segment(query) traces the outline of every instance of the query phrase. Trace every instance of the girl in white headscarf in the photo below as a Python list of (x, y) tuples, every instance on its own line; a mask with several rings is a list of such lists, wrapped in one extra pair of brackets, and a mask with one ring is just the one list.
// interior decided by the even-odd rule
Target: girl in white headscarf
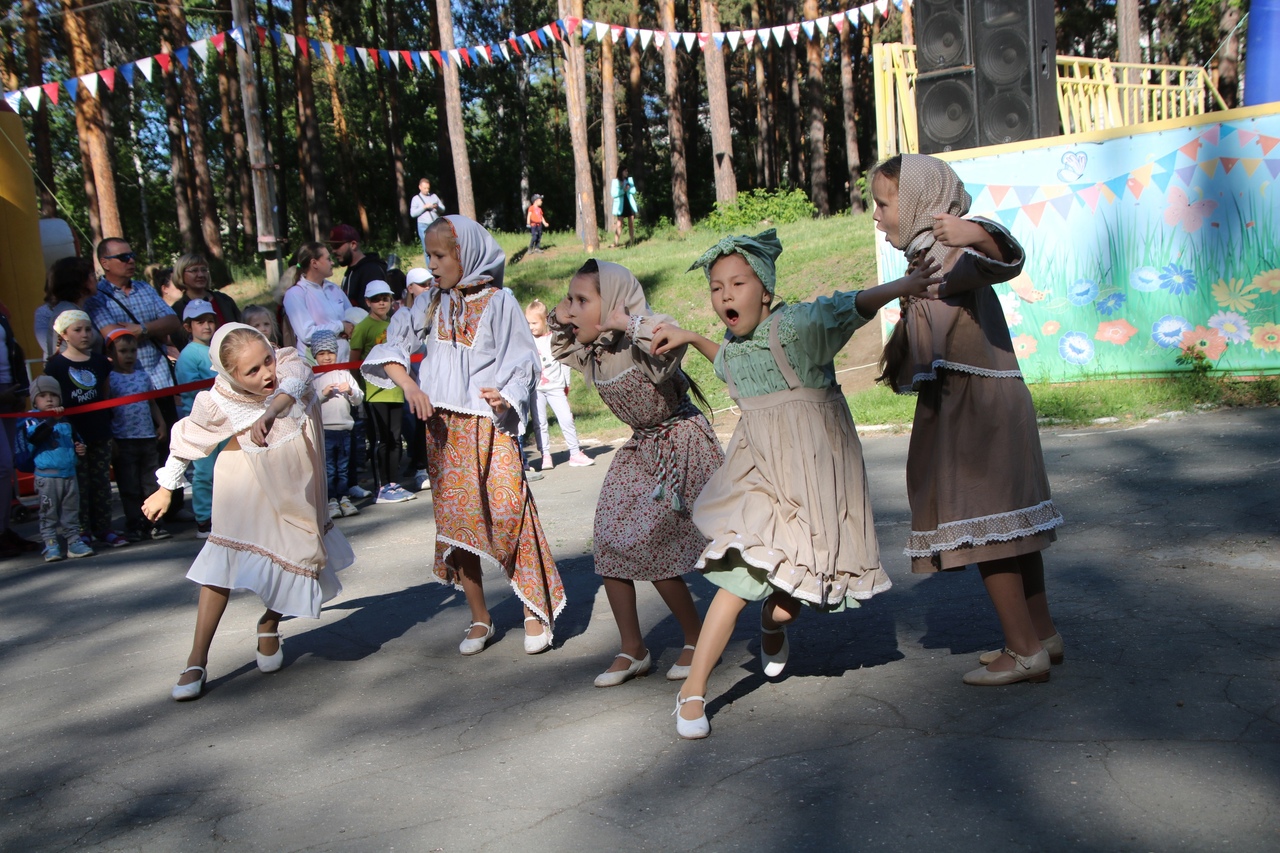
[(268, 608), (257, 624), (257, 665), (264, 673), (278, 670), (284, 662), (279, 626), (282, 616), (319, 618), (321, 605), (342, 591), (335, 573), (355, 561), (350, 546), (328, 517), (322, 433), (308, 366), (293, 348), (274, 349), (260, 331), (239, 322), (222, 326), (210, 342), (210, 356), (217, 377), (212, 389), (197, 394), (190, 415), (173, 425), (168, 462), (156, 473), (160, 488), (143, 504), (144, 514), (153, 521), (163, 515), (188, 463), (209, 455), (223, 440), (227, 442), (215, 464), (211, 534), (186, 576), (201, 585), (194, 641), (187, 666), (171, 693), (176, 700), (196, 699), (203, 692), (209, 648), (232, 588), (256, 591)]
[[(458, 650), (465, 655), (480, 653), (495, 633), (483, 592), (482, 573), (502, 571), (525, 607), (524, 650), (531, 655), (547, 650), (552, 644), (552, 623), (565, 604), (565, 592), (524, 476), (519, 440), (526, 426), (542, 363), (522, 309), (512, 293), (502, 287), (506, 255), (483, 226), (465, 217), (453, 215), (436, 220), (425, 233), (428, 263), (435, 278), (432, 287), (415, 300), (411, 308), (397, 312), (387, 330), (387, 342), (373, 347), (361, 367), (366, 380), (382, 388), (400, 387), (414, 415), (426, 422), (428, 469), (432, 485), (436, 535), (435, 576), (464, 590), (472, 618)], [(420, 351), (424, 354), (417, 381), (410, 375), (411, 356)]]

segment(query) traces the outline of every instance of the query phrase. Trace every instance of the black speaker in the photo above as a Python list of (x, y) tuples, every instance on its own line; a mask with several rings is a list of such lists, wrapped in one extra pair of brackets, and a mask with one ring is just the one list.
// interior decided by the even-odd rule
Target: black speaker
[(1056, 46), (1053, 0), (918, 0), (914, 5), (917, 58), (916, 100), (920, 152), (927, 154), (1057, 135), (1059, 124), (1056, 84)]

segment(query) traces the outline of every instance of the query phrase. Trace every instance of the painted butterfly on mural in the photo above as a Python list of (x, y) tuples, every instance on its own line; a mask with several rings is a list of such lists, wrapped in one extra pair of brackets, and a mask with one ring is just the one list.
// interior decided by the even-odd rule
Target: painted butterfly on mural
[(1168, 191), (1169, 204), (1165, 210), (1164, 217), (1166, 224), (1172, 227), (1180, 226), (1188, 233), (1193, 233), (1202, 227), (1205, 220), (1219, 205), (1216, 201), (1205, 199), (1192, 203), (1183, 189), (1172, 186)]
[(1010, 280), (1009, 285), (1012, 291), (1022, 300), (1029, 303), (1035, 303), (1043, 300), (1048, 296), (1046, 292), (1036, 288), (1034, 283), (1028, 274), (1024, 271), (1018, 274), (1014, 279)]
[(1082, 151), (1068, 151), (1062, 155), (1061, 162), (1063, 167), (1057, 173), (1058, 178), (1065, 183), (1073, 183), (1080, 180), (1088, 163), (1088, 158), (1086, 153)]

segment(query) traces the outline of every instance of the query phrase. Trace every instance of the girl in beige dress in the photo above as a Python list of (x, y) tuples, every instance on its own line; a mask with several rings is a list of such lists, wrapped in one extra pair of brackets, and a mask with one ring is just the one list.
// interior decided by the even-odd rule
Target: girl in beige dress
[(211, 363), (217, 375), (213, 388), (196, 395), (190, 415), (173, 425), (168, 462), (156, 473), (160, 487), (144, 504), (143, 513), (153, 521), (163, 515), (188, 463), (209, 455), (225, 440), (215, 466), (211, 532), (186, 577), (201, 585), (194, 640), (188, 663), (171, 695), (179, 701), (199, 698), (205, 682), (209, 648), (232, 589), (248, 589), (260, 595), (267, 609), (257, 624), (257, 665), (262, 672), (278, 671), (284, 660), (278, 625), (283, 616), (319, 618), (322, 604), (342, 590), (335, 573), (355, 561), (350, 546), (328, 517), (323, 441), (310, 369), (293, 348), (274, 349), (259, 331), (241, 323), (223, 325), (210, 342)]
[(872, 180), (877, 228), (916, 266), (927, 261), (941, 264), (945, 279), (931, 299), (904, 299), (902, 318), (885, 349), (882, 379), (900, 393), (918, 394), (907, 464), (907, 485), (913, 524), (906, 552), (915, 572), (961, 569), (976, 562), (1005, 634), (1005, 648), (981, 656), (984, 666), (965, 675), (964, 683), (981, 686), (1047, 680), (1051, 664), (1062, 660), (1062, 643), (1047, 607), (1041, 551), (1051, 543), (1062, 518), (1051, 499), (1031, 397), (1022, 377), (1001, 306), (990, 285), (1016, 277), (1024, 262), (1024, 251), (1005, 228), (983, 219), (964, 219), (971, 201), (956, 173), (945, 162), (923, 155), (899, 155), (876, 167)]

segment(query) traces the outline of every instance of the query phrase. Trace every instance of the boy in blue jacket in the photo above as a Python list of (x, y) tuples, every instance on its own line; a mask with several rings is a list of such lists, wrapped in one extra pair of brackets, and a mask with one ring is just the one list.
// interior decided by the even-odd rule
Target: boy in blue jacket
[[(42, 417), (23, 420), (15, 440), (20, 444), (18, 458), (29, 456), (34, 462), (35, 485), (40, 497), (40, 532), (45, 544), (43, 556), (47, 563), (65, 559), (58, 537), (60, 532), (67, 543), (66, 557), (77, 558), (94, 554), (93, 549), (82, 540), (79, 513), (79, 494), (76, 457), (85, 455), (86, 447), (74, 433), (69, 423), (59, 417)], [(33, 380), (29, 389), (35, 411), (62, 411), (60, 384), (50, 376), (41, 376)]]

